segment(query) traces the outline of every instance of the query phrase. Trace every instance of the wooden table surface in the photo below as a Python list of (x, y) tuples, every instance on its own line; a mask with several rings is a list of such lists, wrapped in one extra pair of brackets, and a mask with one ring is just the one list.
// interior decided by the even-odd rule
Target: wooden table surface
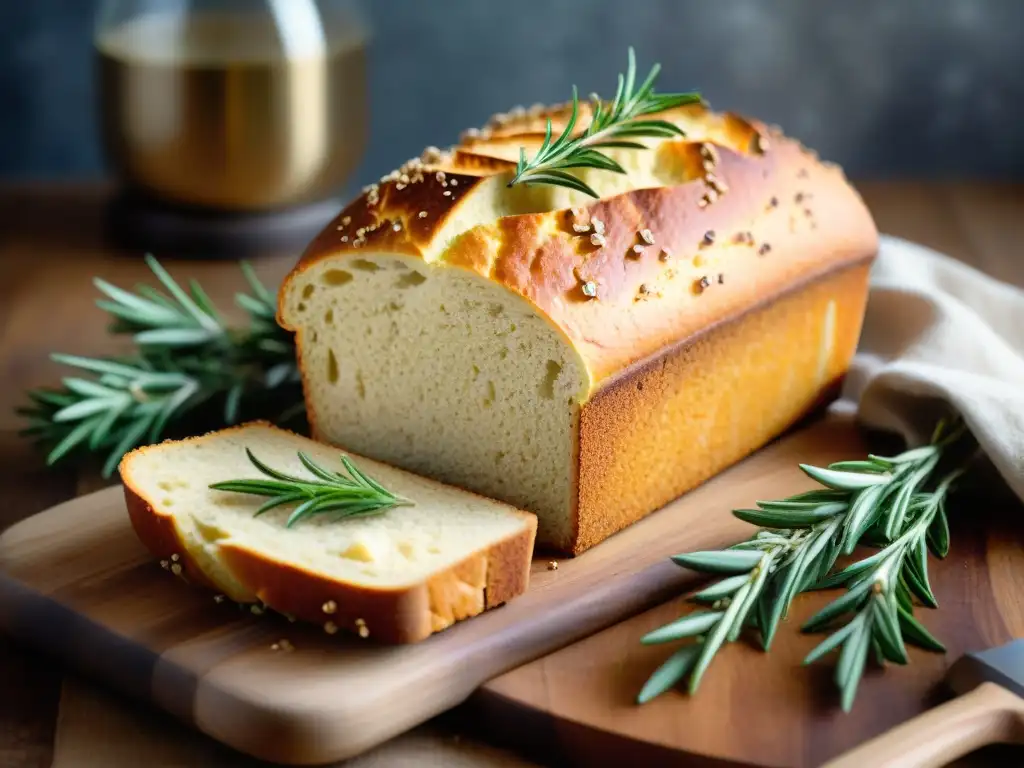
[[(92, 305), (97, 294), (90, 282), (95, 275), (128, 288), (149, 276), (138, 254), (117, 252), (103, 241), (101, 222), (109, 188), (88, 184), (71, 186), (41, 185), (0, 186), (0, 480), (5, 492), (0, 509), (0, 529), (73, 496), (107, 485), (91, 467), (76, 471), (48, 469), (16, 431), (22, 426), (13, 412), (28, 387), (56, 383), (63, 371), (47, 359), (50, 352), (59, 351), (92, 356), (117, 352), (123, 343), (106, 335), (106, 316)], [(49, 660), (0, 638), (0, 765), (12, 768), (97, 765), (163, 765), (143, 756), (147, 733), (174, 732), (174, 725), (150, 713), (133, 714), (120, 702), (66, 675)], [(859, 184), (881, 231), (928, 245), (974, 265), (997, 278), (1024, 286), (1024, 260), (1018, 252), (1024, 238), (1024, 184), (878, 182)], [(532, 764), (461, 733), (450, 718), (441, 718), (355, 761), (361, 765), (527, 766)], [(236, 266), (228, 262), (203, 261), (175, 262), (170, 254), (156, 254), (175, 276), (195, 276), (225, 311), (242, 282)], [(126, 740), (119, 751), (124, 763), (113, 763), (110, 755), (76, 753), (97, 728)], [(275, 284), (295, 261), (292, 255), (258, 259), (255, 269), (268, 284)]]

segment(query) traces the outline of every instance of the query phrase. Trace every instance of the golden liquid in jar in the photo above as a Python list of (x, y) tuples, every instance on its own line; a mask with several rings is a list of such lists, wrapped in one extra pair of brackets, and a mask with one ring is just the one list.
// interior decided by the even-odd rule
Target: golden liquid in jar
[(151, 13), (110, 29), (97, 40), (104, 144), (115, 169), (130, 183), (154, 195), (181, 203), (223, 209), (262, 209), (320, 199), (339, 190), (360, 160), (366, 143), (366, 111), (365, 30), (349, 17), (323, 18), (323, 29), (280, 28), (268, 17), (197, 12), (183, 16)]

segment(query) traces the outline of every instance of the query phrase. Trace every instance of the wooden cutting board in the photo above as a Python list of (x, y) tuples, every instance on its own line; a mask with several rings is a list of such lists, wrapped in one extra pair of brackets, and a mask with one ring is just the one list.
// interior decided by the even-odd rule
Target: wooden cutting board
[[(837, 653), (805, 668), (801, 661), (826, 634), (801, 635), (799, 625), (838, 594), (835, 590), (800, 596), (767, 654), (746, 643), (734, 643), (718, 653), (694, 698), (682, 687), (639, 707), (634, 697), (650, 674), (678, 645), (639, 646), (642, 635), (696, 608), (680, 596), (495, 679), (475, 693), (460, 710), (474, 727), (499, 743), (554, 765), (733, 766), (817, 766), (952, 696), (942, 684), (947, 668), (965, 652), (985, 649), (1024, 636), (1024, 506), (1008, 493), (959, 496), (950, 508), (952, 552), (944, 561), (931, 560), (930, 579), (940, 610), (918, 609), (917, 616), (948, 649), (944, 655), (909, 648), (910, 665), (870, 669), (860, 685), (854, 708), (848, 714), (841, 711), (832, 677)], [(1024, 747), (998, 745), (950, 765), (964, 766), (1024, 765)], [(834, 441), (828, 448), (854, 457), (863, 451), (855, 433), (840, 426), (827, 432)], [(816, 442), (805, 446), (812, 451), (825, 446)], [(810, 434), (826, 435), (821, 424)]]
[[(0, 537), (0, 629), (40, 647), (106, 685), (153, 704), (236, 749), (261, 758), (293, 764), (327, 763), (357, 754), (461, 702), (488, 680), (470, 704), (510, 733), (509, 713), (554, 735), (547, 748), (603, 735), (608, 746), (650, 745), (663, 756), (688, 752), (737, 756), (748, 764), (781, 764), (751, 736), (731, 738), (737, 718), (795, 696), (765, 727), (792, 726), (801, 734), (816, 706), (825, 707), (823, 739), (847, 726), (827, 710), (827, 694), (807, 699), (792, 658), (803, 646), (779, 644), (769, 664), (754, 666), (740, 648), (714, 667), (699, 698), (691, 702), (672, 695), (637, 709), (629, 702), (660, 657), (658, 650), (641, 648), (637, 641), (646, 629), (676, 614), (678, 604), (642, 613), (692, 584), (692, 575), (670, 564), (668, 554), (717, 546), (742, 538), (749, 528), (729, 515), (730, 508), (803, 490), (813, 485), (796, 469), (796, 461), (828, 462), (863, 452), (858, 437), (848, 424), (822, 420), (791, 434), (640, 523), (552, 571), (546, 558), (536, 562), (529, 592), (505, 607), (463, 623), (414, 647), (385, 648), (336, 637), (271, 616), (254, 617), (171, 578), (145, 555), (128, 525), (119, 487), (71, 501), (16, 525)], [(886, 707), (871, 720), (877, 730), (895, 723), (913, 708)], [(904, 680), (938, 676), (937, 667), (915, 657), (913, 672), (899, 670)], [(501, 677), (502, 673), (591, 635), (590, 639)], [(968, 606), (986, 616), (994, 638), (1007, 630), (978, 605)], [(296, 650), (282, 653), (271, 647), (286, 638)], [(876, 701), (868, 685), (861, 700)], [(964, 629), (964, 643), (978, 636)]]

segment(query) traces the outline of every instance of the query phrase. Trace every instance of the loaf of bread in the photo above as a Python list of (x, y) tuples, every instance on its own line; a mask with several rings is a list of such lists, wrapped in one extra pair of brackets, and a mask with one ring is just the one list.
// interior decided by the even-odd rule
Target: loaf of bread
[(324, 467), (342, 471), (339, 450), (264, 424), (250, 424), (195, 438), (136, 449), (123, 459), (120, 468), (131, 522), (141, 542), (173, 572), (241, 603), (260, 604), (322, 626), (327, 632), (350, 631), (388, 643), (412, 643), (516, 597), (527, 589), (537, 518), (507, 505), (350, 454), (357, 467), (392, 492), (414, 503), (365, 517), (336, 519), (326, 514), (308, 517), (288, 528), (284, 524), (295, 504), (254, 516), (264, 497), (208, 488), (213, 483), (246, 478), (265, 479), (247, 458), (246, 447), (264, 463), (294, 476), (315, 479), (297, 458), (300, 450)]
[(685, 131), (684, 139), (644, 139), (647, 149), (608, 150), (627, 174), (587, 168), (574, 171), (599, 194), (599, 200), (560, 186), (509, 184), (521, 146), (532, 156), (550, 116), (557, 134), (568, 120), (567, 107), (499, 116), (449, 150), (430, 149), (364, 190), (311, 244), (283, 284), (277, 320), (296, 334), (309, 415), (316, 438), (506, 502), (539, 515), (538, 543), (568, 553), (582, 552), (754, 451), (836, 393), (857, 343), (878, 236), (869, 212), (842, 172), (772, 127), (697, 104), (659, 114)]

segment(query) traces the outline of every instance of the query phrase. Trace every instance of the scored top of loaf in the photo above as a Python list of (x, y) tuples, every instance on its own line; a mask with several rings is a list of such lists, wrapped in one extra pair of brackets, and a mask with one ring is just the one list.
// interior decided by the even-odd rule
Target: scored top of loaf
[[(651, 116), (671, 121), (686, 133), (681, 139), (644, 139), (647, 150), (615, 149), (606, 151), (628, 171), (625, 175), (596, 169), (574, 169), (601, 197), (547, 185), (508, 185), (522, 146), (531, 157), (543, 139), (546, 118), (558, 134), (569, 118), (569, 104), (495, 117), (483, 131), (466, 131), (457, 145), (445, 151), (432, 148), (363, 190), (311, 243), (281, 290), (278, 320), (293, 331), (302, 323), (290, 313), (289, 287), (296, 276), (321, 260), (381, 253), (408, 254), (434, 266), (467, 268), (500, 284), (529, 301), (570, 340), (586, 365), (592, 389), (671, 346), (828, 272), (871, 259), (877, 252), (878, 234), (868, 210), (837, 166), (821, 162), (812, 151), (765, 124), (695, 103)], [(582, 104), (576, 131), (585, 130), (590, 118), (589, 105)]]

